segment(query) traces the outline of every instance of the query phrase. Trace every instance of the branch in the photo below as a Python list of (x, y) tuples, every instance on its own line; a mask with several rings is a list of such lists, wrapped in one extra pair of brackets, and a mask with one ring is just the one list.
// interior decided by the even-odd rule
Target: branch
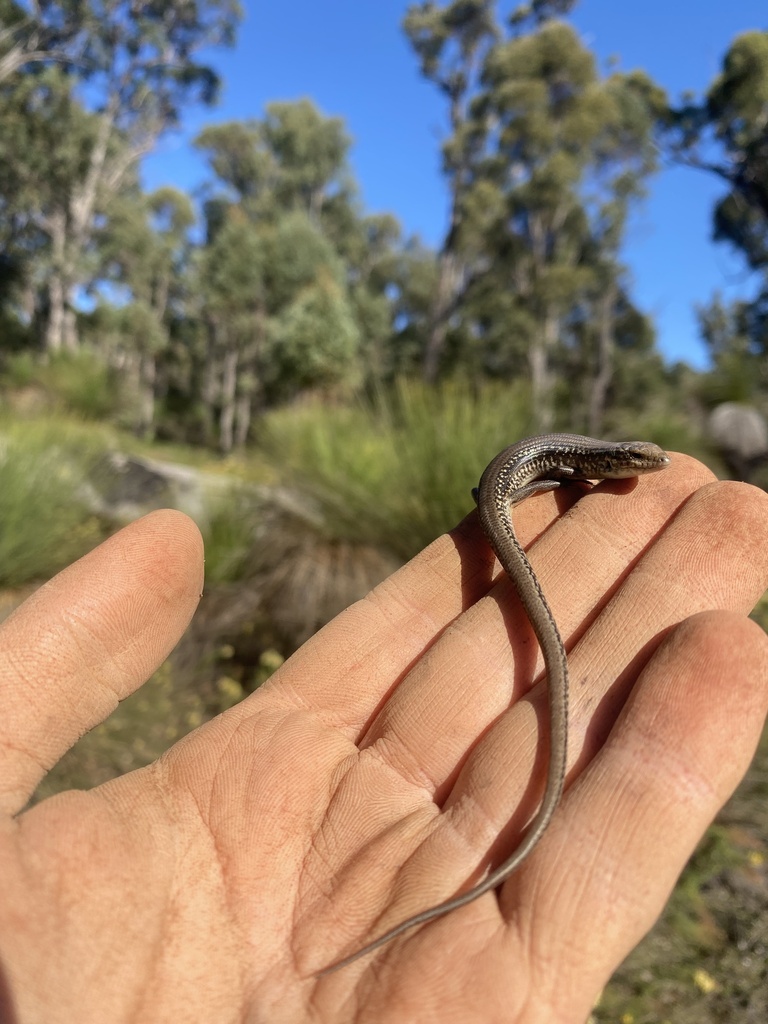
[(741, 193), (752, 205), (757, 207), (768, 219), (768, 190), (753, 178), (748, 177), (746, 168), (730, 169), (723, 165), (714, 164), (695, 156), (684, 156), (680, 153), (676, 158), (678, 162), (685, 166), (710, 172), (724, 180)]
[(0, 61), (0, 83), (28, 64), (47, 62), (52, 62), (81, 67), (88, 67), (88, 64), (69, 55), (65, 51), (51, 50), (43, 50), (25, 51), (22, 45), (18, 45), (6, 53)]

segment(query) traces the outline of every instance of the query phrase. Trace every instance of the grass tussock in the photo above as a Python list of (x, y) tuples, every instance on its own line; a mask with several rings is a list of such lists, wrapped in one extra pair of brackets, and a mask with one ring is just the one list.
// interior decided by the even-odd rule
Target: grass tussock
[(529, 417), (524, 391), (514, 386), (485, 387), (480, 396), (461, 383), (449, 383), (433, 390), (416, 383), (402, 382), (392, 391), (351, 407), (329, 407), (320, 403), (280, 410), (267, 418), (260, 440), (282, 478), (311, 502), (327, 531), (336, 538), (380, 547), (407, 559), (444, 531), (452, 528), (473, 506), (471, 491), (483, 468), (498, 450), (525, 435)]
[(3, 367), (3, 384), (11, 393), (31, 389), (38, 391), (41, 405), (64, 415), (75, 415), (84, 420), (109, 420), (119, 405), (120, 389), (117, 376), (97, 354), (86, 349), (76, 352), (62, 352), (51, 355), (43, 362), (29, 351), (20, 352), (6, 358)]
[(46, 579), (93, 547), (102, 537), (102, 524), (88, 510), (79, 493), (89, 465), (103, 452), (106, 442), (104, 436), (93, 428), (52, 418), (26, 421), (0, 423), (0, 586), (14, 587), (36, 579)]

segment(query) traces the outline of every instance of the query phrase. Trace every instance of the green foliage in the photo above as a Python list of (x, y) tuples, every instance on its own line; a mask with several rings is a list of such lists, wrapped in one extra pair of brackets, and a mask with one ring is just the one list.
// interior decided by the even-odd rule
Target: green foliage
[[(241, 201), (253, 201), (260, 205), (261, 194), (268, 190), (269, 181), (275, 170), (273, 155), (263, 146), (261, 131), (257, 121), (227, 122), (209, 126), (203, 129), (193, 142), (196, 148), (207, 152), (210, 167), (218, 179)], [(208, 241), (212, 240), (216, 233), (209, 230)], [(218, 225), (219, 219), (217, 210), (213, 219)]]
[(119, 389), (117, 381), (103, 360), (92, 351), (82, 349), (76, 353), (61, 352), (43, 361), (28, 352), (20, 352), (8, 358), (5, 362), (0, 384), (7, 388), (36, 387), (44, 393), (45, 403), (50, 409), (71, 413), (88, 420), (108, 420), (119, 406)]
[(480, 471), (497, 451), (525, 434), (530, 415), (520, 387), (486, 386), (476, 394), (458, 382), (446, 382), (438, 389), (401, 381), (395, 388), (355, 407), (331, 407), (317, 403), (271, 413), (266, 419), (261, 439), (275, 466), (320, 512), (326, 531), (335, 538), (375, 545), (407, 559), (444, 531), (452, 528), (473, 506), (470, 490), (477, 484)]
[(298, 208), (313, 214), (319, 213), (323, 198), (331, 186), (344, 182), (345, 163), (350, 144), (342, 119), (323, 117), (311, 101), (304, 99), (296, 102), (274, 102), (267, 105), (263, 129), (264, 142), (275, 156), (281, 170), (276, 196), (282, 208)]
[(371, 361), (372, 372), (385, 362), (378, 354), (390, 338), (394, 311), (390, 292), (399, 267), (392, 247), (400, 232), (393, 217), (362, 217), (355, 205), (354, 190), (345, 160), (349, 142), (340, 119), (325, 118), (309, 100), (267, 105), (265, 119), (208, 127), (196, 140), (219, 179), (206, 201), (207, 241), (194, 263), (198, 283), (195, 291), (209, 338), (200, 353), (207, 363), (201, 370), (208, 422), (218, 419), (219, 444), (225, 452), (242, 443), (247, 435), (252, 411), (258, 406), (292, 398), (306, 388), (348, 386), (362, 377), (361, 334), (366, 333), (378, 357)]
[[(51, 66), (32, 74), (9, 78), (0, 85), (0, 241), (6, 266), (10, 263), (15, 279), (1, 298), (6, 318), (28, 324), (29, 297), (37, 294), (39, 305), (53, 273), (60, 268), (63, 257), (62, 244), (54, 251), (52, 236), (56, 229), (59, 242), (67, 218), (73, 183), (86, 175), (89, 157), (97, 132), (97, 118), (85, 110), (74, 95), (73, 79), (59, 66)], [(38, 310), (34, 325), (26, 329), (36, 348), (40, 347), (40, 326), (50, 314), (47, 308)], [(23, 300), (26, 316), (17, 315)], [(3, 340), (2, 348), (12, 347)]]
[(253, 550), (255, 541), (255, 527), (261, 516), (260, 503), (252, 490), (233, 484), (226, 497), (218, 502), (203, 532), (205, 548), (205, 571), (206, 587), (226, 583), (232, 583), (247, 577), (252, 567)]
[(45, 579), (83, 554), (102, 539), (101, 524), (85, 507), (78, 495), (89, 465), (103, 450), (105, 442), (92, 427), (78, 427), (53, 419), (49, 421), (0, 422), (0, 585), (17, 586), (36, 579)]
[(332, 245), (312, 223), (308, 215), (296, 210), (280, 219), (274, 232), (269, 233), (266, 266), (269, 307), (272, 312), (279, 312), (295, 299), (302, 290), (316, 282), (319, 276), (330, 277), (340, 284), (344, 281), (344, 266), (335, 254)]
[(510, 23), (517, 28), (530, 19), (538, 25), (552, 18), (560, 17), (568, 13), (576, 4), (577, 0), (531, 0), (531, 2), (522, 4), (514, 10), (510, 16)]
[(696, 308), (701, 334), (710, 354), (712, 365), (711, 371), (703, 376), (700, 385), (700, 395), (709, 408), (726, 401), (757, 404), (768, 383), (765, 361), (765, 349), (768, 339), (764, 339), (761, 325), (755, 322), (755, 304), (741, 301), (725, 303), (719, 293), (715, 293), (710, 302)]
[(23, 236), (16, 244), (34, 252), (38, 271), (44, 265), (37, 310), (47, 351), (78, 347), (77, 322), (74, 313), (79, 289), (94, 283), (92, 243), (107, 206), (135, 177), (137, 161), (163, 132), (177, 126), (182, 106), (189, 101), (213, 102), (219, 88), (218, 74), (196, 58), (199, 50), (232, 42), (241, 13), (237, 0), (168, 0), (164, 3), (137, 5), (128, 1), (32, 5), (25, 23), (17, 32), (2, 30), (0, 44), (0, 115), (4, 128), (0, 142), (0, 238), (9, 232)]
[(117, 381), (107, 365), (92, 352), (83, 349), (76, 353), (61, 353), (51, 359), (42, 376), (43, 383), (65, 410), (88, 419), (103, 420), (113, 415), (119, 406), (119, 390)]
[(298, 390), (316, 387), (327, 387), (340, 383), (355, 383), (359, 338), (358, 330), (350, 306), (343, 293), (333, 280), (321, 280), (299, 293), (291, 304), (274, 320), (270, 333), (267, 382), (273, 391), (291, 394)]
[(494, 13), (495, 0), (454, 0), (443, 6), (428, 1), (410, 5), (403, 21), (403, 28), (420, 60), (422, 74), (427, 78), (433, 80), (449, 95), (457, 99), (469, 86), (465, 69), (481, 57), (486, 47), (498, 34)]
[(724, 58), (722, 72), (715, 81), (708, 94), (709, 115), (716, 119), (718, 136), (727, 140), (736, 149), (743, 151), (755, 143), (760, 141), (765, 146), (765, 139), (760, 140), (755, 129), (765, 119), (765, 110), (768, 103), (768, 31), (753, 31), (742, 34), (735, 39)]
[(716, 139), (722, 146), (728, 161), (723, 176), (733, 184), (730, 193), (718, 203), (714, 217), (716, 239), (728, 241), (741, 250), (752, 269), (768, 271), (768, 142), (765, 129), (765, 111), (768, 104), (768, 31), (752, 31), (737, 37), (725, 55), (721, 74), (715, 80), (706, 98), (706, 119)]
[(0, 196), (7, 205), (6, 214), (32, 215), (32, 223), (49, 215), (52, 209), (67, 193), (73, 179), (85, 173), (97, 130), (97, 118), (85, 111), (73, 94), (73, 80), (57, 66), (52, 66), (35, 75), (23, 76), (0, 83), (0, 118), (3, 128), (0, 138)]
[(35, 382), (40, 370), (40, 365), (34, 354), (27, 350), (6, 358), (3, 363), (2, 384), (4, 390), (24, 388)]
[(121, 286), (129, 298), (152, 309), (160, 321), (164, 315), (168, 301), (178, 293), (178, 278), (183, 271), (189, 246), (188, 233), (194, 222), (194, 213), (189, 196), (167, 187), (145, 195), (140, 193), (138, 188), (127, 190), (111, 200), (106, 209), (107, 216), (97, 235), (102, 278)]
[(348, 198), (350, 183), (346, 160), (350, 142), (341, 119), (324, 117), (310, 100), (304, 99), (294, 102), (274, 102), (266, 105), (265, 119), (219, 124), (204, 129), (195, 141), (196, 146), (207, 152), (211, 168), (252, 221), (268, 221), (277, 214), (301, 211), (316, 219), (322, 216), (326, 205), (334, 197)]
[(710, 305), (698, 309), (703, 338), (711, 350), (715, 366), (703, 389), (707, 402), (729, 399), (765, 401), (766, 381), (763, 366), (768, 348), (768, 140), (765, 111), (768, 100), (768, 31), (749, 31), (737, 37), (726, 51), (721, 69), (701, 103), (691, 100), (679, 108), (667, 111), (664, 140), (672, 156), (681, 162), (713, 173), (730, 188), (716, 206), (713, 214), (714, 238), (735, 247), (757, 279), (757, 293), (754, 301), (735, 303), (727, 309), (716, 294)]
[(659, 445), (665, 450), (675, 452), (683, 452), (706, 463), (710, 462), (710, 449), (706, 440), (682, 410), (672, 412), (667, 404), (663, 409), (661, 402), (640, 415), (616, 411), (612, 416), (607, 432), (608, 436), (617, 438), (651, 440)]
[(259, 301), (263, 301), (265, 267), (267, 262), (266, 239), (255, 226), (241, 218), (229, 218), (216, 235), (215, 240), (203, 253), (200, 280), (201, 288), (207, 310), (214, 315), (228, 316), (245, 308), (253, 308)]

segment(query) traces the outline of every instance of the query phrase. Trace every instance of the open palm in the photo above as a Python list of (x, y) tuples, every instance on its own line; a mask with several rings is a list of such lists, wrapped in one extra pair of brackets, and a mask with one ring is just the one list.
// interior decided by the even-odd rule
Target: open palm
[(126, 529), (40, 590), (0, 628), (0, 794), (5, 815), (0, 833), (0, 1021), (7, 1022), (216, 1022), (581, 1022), (614, 967), (654, 921), (698, 837), (746, 770), (768, 705), (766, 636), (744, 616), (768, 583), (768, 511), (765, 494), (740, 484), (713, 484), (707, 470), (682, 456), (665, 473), (629, 484), (602, 485), (576, 503), (578, 487), (542, 495), (516, 509), (515, 520), (569, 648), (572, 689), (568, 789), (552, 825), (532, 857), (500, 889), (324, 978), (315, 974), (403, 919), (468, 887), (513, 850), (542, 793), (546, 768), (546, 692), (538, 649), (509, 581), (501, 577), (473, 515), (321, 631), (257, 693), (184, 739), (153, 765), (87, 792), (64, 793), (19, 814), (44, 772), (86, 731), (143, 682), (179, 638), (197, 602), (203, 573), (199, 536), (190, 521), (175, 512), (155, 513)]

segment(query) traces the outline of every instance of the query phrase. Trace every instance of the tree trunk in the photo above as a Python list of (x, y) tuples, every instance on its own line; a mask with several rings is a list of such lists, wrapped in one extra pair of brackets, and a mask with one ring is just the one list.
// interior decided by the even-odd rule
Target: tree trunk
[(75, 288), (75, 261), (67, 235), (67, 219), (63, 211), (59, 211), (51, 219), (49, 229), (52, 246), (52, 264), (47, 284), (48, 304), (48, 315), (44, 340), (45, 352), (76, 351), (79, 346), (76, 315), (74, 302)]
[[(449, 100), (449, 120), (451, 128), (451, 157), (447, 157), (448, 147), (444, 148), (444, 167), (450, 193), (450, 216), (448, 229), (438, 257), (438, 281), (430, 314), (430, 320), (422, 367), (422, 376), (426, 383), (434, 383), (438, 376), (444, 352), (451, 313), (454, 309), (465, 273), (465, 262), (458, 251), (460, 230), (463, 217), (462, 199), (474, 179), (473, 164), (475, 154), (471, 145), (456, 145), (467, 128), (473, 95), (480, 84), (480, 72), (489, 49), (500, 36), (491, 0), (480, 4), (449, 4), (423, 35), (424, 26), (414, 4), (409, 10), (405, 22), (406, 33), (421, 61), (423, 75), (434, 82)], [(447, 55), (453, 47), (443, 48), (451, 36), (460, 56), (455, 59)], [(434, 46), (440, 55), (435, 63), (429, 53)]]
[(236, 404), (237, 371), (239, 354), (236, 347), (232, 346), (225, 352), (223, 362), (221, 405), (219, 437), (220, 448), (224, 453), (228, 453), (232, 450), (234, 441), (233, 432)]
[(154, 354), (144, 352), (139, 357), (138, 384), (138, 403), (137, 434), (147, 440), (153, 439), (154, 434), (156, 365), (156, 360)]
[(64, 328), (64, 292), (61, 278), (58, 272), (52, 271), (49, 277), (47, 289), (48, 297), (48, 313), (44, 341), (44, 347), (47, 354), (58, 352), (62, 349)]
[(551, 307), (545, 314), (540, 332), (529, 351), (529, 363), (531, 371), (533, 421), (540, 432), (547, 432), (552, 429), (554, 422), (553, 395), (553, 382), (551, 368), (551, 354), (557, 342), (559, 323), (559, 319)]
[(200, 389), (202, 402), (205, 439), (207, 445), (214, 446), (216, 439), (216, 409), (218, 402), (220, 388), (219, 383), (219, 362), (217, 357), (219, 329), (213, 317), (205, 317), (205, 323), (207, 339), (206, 356), (202, 371), (202, 379)]
[(48, 284), (49, 311), (45, 337), (45, 350), (49, 353), (65, 350), (71, 352), (77, 351), (79, 344), (76, 315), (74, 307), (74, 289), (65, 270), (56, 269), (51, 272)]
[(613, 378), (614, 362), (614, 316), (618, 287), (614, 280), (604, 291), (599, 302), (597, 370), (591, 385), (590, 391), (588, 417), (588, 429), (591, 436), (598, 437), (602, 434), (604, 416), (608, 390)]
[(76, 314), (74, 303), (74, 288), (65, 283), (64, 291), (65, 297), (63, 316), (63, 322), (62, 343), (65, 350), (71, 352), (77, 351), (79, 347), (79, 338)]
[(428, 383), (434, 383), (438, 376), (441, 361), (444, 351), (450, 313), (455, 301), (462, 274), (461, 264), (458, 255), (447, 247), (451, 243), (450, 238), (439, 257), (438, 283), (430, 317), (430, 324), (423, 362), (423, 378)]
[(52, 263), (47, 283), (48, 309), (44, 340), (44, 347), (47, 354), (58, 352), (62, 349), (64, 341), (64, 328), (66, 297), (64, 273), (66, 238), (66, 219), (63, 211), (58, 211), (52, 215), (49, 226), (51, 246)]
[(123, 182), (128, 169), (148, 150), (147, 139), (132, 147), (127, 146), (109, 162), (107, 158), (109, 145), (119, 104), (119, 94), (113, 93), (101, 115), (97, 134), (88, 159), (88, 166), (82, 183), (75, 188), (64, 208), (54, 212), (47, 228), (51, 239), (54, 265), (49, 288), (50, 310), (45, 342), (47, 351), (77, 350), (79, 343), (74, 299), (78, 284), (78, 265), (90, 242), (97, 199), (100, 190), (104, 198), (115, 193)]
[(235, 446), (239, 449), (243, 449), (246, 443), (251, 421), (252, 401), (252, 397), (250, 393), (242, 393), (237, 396), (235, 407)]

